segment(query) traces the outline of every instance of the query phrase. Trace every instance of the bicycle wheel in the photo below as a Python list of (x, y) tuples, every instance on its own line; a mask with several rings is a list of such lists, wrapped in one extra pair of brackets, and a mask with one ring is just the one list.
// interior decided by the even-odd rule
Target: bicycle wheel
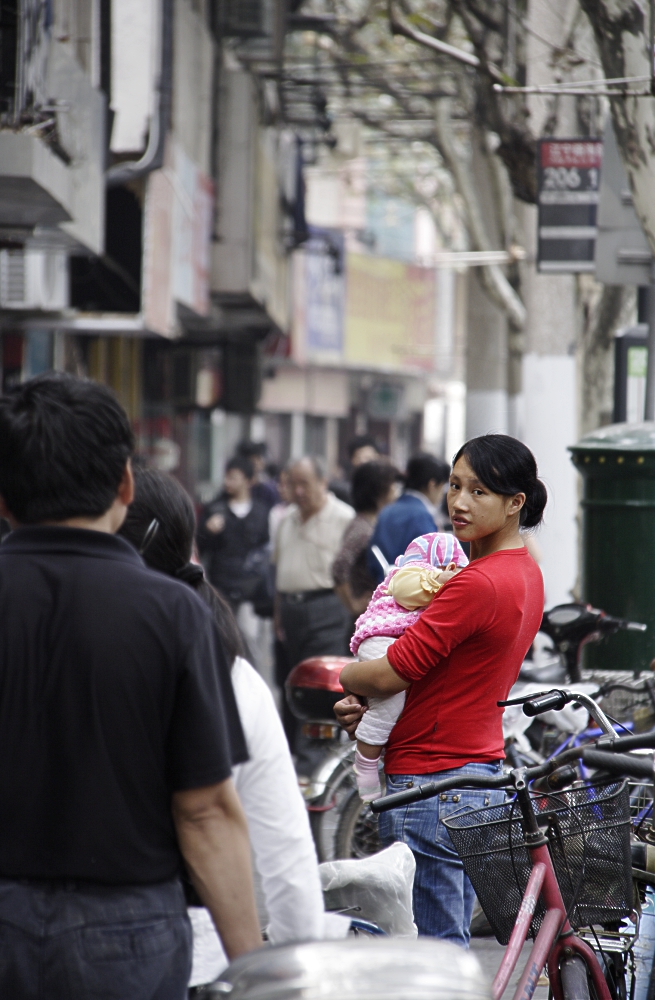
[(356, 786), (344, 801), (340, 811), (339, 820), (334, 841), (335, 849), (335, 858), (360, 858), (367, 857), (380, 851), (382, 847), (379, 839), (378, 826), (378, 817), (371, 812), (370, 804), (361, 801)]
[(344, 802), (349, 798), (356, 785), (355, 777), (352, 766), (352, 757), (348, 756), (338, 762), (325, 785), (325, 789), (319, 798), (311, 803), (309, 807), (310, 824), (319, 862), (329, 861), (341, 856), (337, 854), (335, 841)]
[(586, 963), (577, 954), (563, 961), (560, 967), (560, 974), (562, 990), (564, 1000), (590, 1000), (591, 997)]
[(598, 960), (604, 972), (607, 985), (613, 1000), (626, 1000), (627, 994), (626, 972), (625, 957), (623, 953), (603, 951), (603, 955), (597, 955)]

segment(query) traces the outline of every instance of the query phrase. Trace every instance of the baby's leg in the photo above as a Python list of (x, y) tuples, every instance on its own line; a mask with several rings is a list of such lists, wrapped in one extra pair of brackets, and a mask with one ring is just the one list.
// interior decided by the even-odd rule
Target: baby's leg
[[(382, 750), (394, 725), (404, 706), (406, 692), (402, 692), (389, 698), (369, 698), (367, 711), (360, 722), (356, 732), (357, 744), (354, 767), (357, 779), (358, 790), (363, 801), (370, 801), (382, 794), (379, 778), (378, 763)], [(387, 649), (395, 639), (387, 636), (378, 636), (363, 641), (358, 650), (358, 660), (363, 661), (377, 659), (385, 655)]]
[(368, 710), (360, 721), (355, 734), (358, 742), (369, 748), (368, 753), (365, 749), (362, 754), (370, 758), (379, 757), (382, 748), (387, 742), (390, 734), (404, 707), (407, 692), (403, 691), (386, 698), (369, 698)]
[(359, 792), (362, 801), (367, 802), (379, 797), (382, 793), (379, 776), (378, 763), (382, 748), (386, 743), (392, 729), (404, 706), (405, 691), (387, 698), (369, 698), (369, 709), (362, 718), (356, 730), (357, 745), (354, 768)]
[(358, 738), (356, 742), (357, 746), (357, 751), (364, 757), (369, 760), (378, 760), (381, 754), (382, 747), (379, 745), (369, 744)]

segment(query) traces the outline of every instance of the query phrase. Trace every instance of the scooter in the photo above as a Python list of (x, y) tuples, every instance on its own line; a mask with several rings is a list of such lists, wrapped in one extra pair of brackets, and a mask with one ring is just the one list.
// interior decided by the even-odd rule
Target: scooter
[[(344, 695), (339, 679), (342, 667), (353, 660), (347, 657), (322, 656), (307, 659), (295, 666), (288, 676), (285, 687), (287, 702), (294, 716), (303, 723), (303, 732), (312, 738), (325, 740), (326, 754), (311, 776), (310, 784), (303, 790), (319, 862), (332, 861), (339, 858), (365, 857), (381, 849), (377, 836), (377, 819), (359, 800), (353, 769), (355, 746), (336, 723), (333, 707)], [(360, 813), (370, 819), (360, 821)]]
[[(542, 691), (557, 686), (565, 689), (572, 684), (583, 693), (599, 698), (603, 697), (604, 689), (615, 686), (610, 682), (603, 684), (606, 678), (591, 674), (583, 676), (581, 665), (582, 650), (587, 643), (598, 642), (619, 631), (645, 631), (646, 625), (612, 617), (603, 611), (582, 603), (571, 603), (557, 606), (545, 612), (532, 652), (532, 658), (524, 661), (516, 683), (510, 694), (510, 698), (537, 694)], [(587, 728), (588, 714), (580, 705), (569, 705), (561, 712), (550, 712), (535, 720), (526, 718), (517, 705), (507, 707), (503, 717), (503, 727), (508, 758), (513, 767), (538, 763), (551, 753), (569, 736), (577, 736)]]
[[(647, 630), (647, 625), (613, 617), (585, 603), (572, 603), (557, 606), (544, 614), (539, 631), (552, 640), (556, 654), (560, 660), (560, 668), (571, 683), (577, 684), (582, 680), (581, 667), (581, 656), (583, 647), (588, 643), (601, 641), (605, 638), (621, 630), (642, 632)], [(532, 670), (526, 660), (518, 679), (550, 682), (543, 674), (539, 677), (539, 669)], [(555, 666), (551, 660), (550, 667)]]

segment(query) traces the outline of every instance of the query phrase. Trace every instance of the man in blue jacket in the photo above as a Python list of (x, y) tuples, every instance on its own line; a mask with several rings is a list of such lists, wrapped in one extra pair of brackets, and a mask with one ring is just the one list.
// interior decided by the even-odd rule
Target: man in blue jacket
[(393, 564), (398, 555), (402, 554), (413, 539), (421, 535), (436, 531), (438, 511), (450, 474), (450, 467), (443, 461), (429, 454), (419, 453), (410, 459), (407, 466), (404, 492), (397, 501), (381, 511), (368, 547), (367, 560), (369, 569), (377, 583), (382, 581), (384, 574), (380, 561), (373, 553), (373, 547), (377, 546), (388, 563)]

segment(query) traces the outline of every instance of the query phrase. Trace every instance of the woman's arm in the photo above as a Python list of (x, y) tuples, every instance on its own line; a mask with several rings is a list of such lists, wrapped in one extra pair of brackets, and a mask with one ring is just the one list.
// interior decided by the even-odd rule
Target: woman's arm
[(260, 877), (270, 923), (266, 931), (272, 944), (282, 944), (294, 941), (320, 939), (324, 936), (325, 919), (323, 898), (314, 845), (309, 826), (307, 810), (301, 795), (281, 723), (270, 692), (261, 678), (251, 666), (242, 660), (237, 660), (233, 669), (234, 688), (251, 759), (235, 769), (235, 784), (247, 818), (256, 867)]
[(344, 691), (363, 696), (386, 697), (407, 689), (411, 684), (403, 679), (393, 669), (386, 655), (379, 659), (369, 661), (349, 663), (344, 666), (340, 675), (340, 680)]

